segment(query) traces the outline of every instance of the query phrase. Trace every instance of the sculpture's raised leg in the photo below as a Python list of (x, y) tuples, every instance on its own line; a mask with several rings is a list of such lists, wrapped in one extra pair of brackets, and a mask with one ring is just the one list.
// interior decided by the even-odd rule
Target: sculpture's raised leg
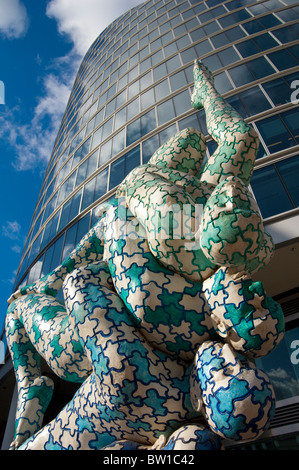
[(211, 72), (197, 59), (194, 69), (194, 89), (191, 100), (193, 107), (198, 109), (204, 107), (207, 125), (207, 129), (212, 138), (217, 142), (218, 147), (214, 153), (208, 160), (201, 171), (200, 177), (201, 181), (209, 182), (215, 186), (224, 179), (230, 176), (237, 176), (247, 185), (249, 184), (253, 169), (255, 159), (257, 154), (259, 142), (256, 132), (244, 120), (222, 97), (215, 88), (213, 78)]

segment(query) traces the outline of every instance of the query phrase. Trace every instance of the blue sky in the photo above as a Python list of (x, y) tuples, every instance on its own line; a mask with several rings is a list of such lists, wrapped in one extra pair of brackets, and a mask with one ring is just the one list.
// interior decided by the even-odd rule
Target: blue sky
[(7, 305), (7, 299), (11, 294), (23, 247), (52, 148), (80, 61), (96, 37), (110, 22), (129, 9), (143, 2), (139, 0), (62, 0), (0, 0), (0, 83), (4, 84), (5, 104), (1, 104), (1, 86), (0, 91), (0, 227), (1, 262), (0, 279), (0, 328), (1, 332)]

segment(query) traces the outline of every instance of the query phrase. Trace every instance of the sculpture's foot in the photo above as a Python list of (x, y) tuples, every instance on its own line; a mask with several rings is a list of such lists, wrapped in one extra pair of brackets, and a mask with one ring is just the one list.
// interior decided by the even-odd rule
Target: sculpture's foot
[(196, 59), (194, 66), (193, 72), (194, 78), (194, 90), (192, 94), (191, 99), (192, 106), (196, 109), (198, 109), (202, 107), (205, 100), (209, 92), (209, 89), (214, 89), (214, 81), (213, 76), (209, 69), (200, 61)]
[(25, 388), (21, 388), (19, 391), (15, 438), (11, 444), (9, 450), (16, 450), (30, 437), (36, 433), (42, 426), (44, 414), (52, 398), (54, 389), (53, 381), (49, 377), (43, 376), (35, 378), (33, 382)]

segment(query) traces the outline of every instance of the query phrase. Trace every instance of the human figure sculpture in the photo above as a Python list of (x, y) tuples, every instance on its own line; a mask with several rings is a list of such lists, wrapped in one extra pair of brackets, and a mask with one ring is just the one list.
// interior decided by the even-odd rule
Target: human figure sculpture
[[(156, 151), (147, 164), (134, 169), (120, 185), (115, 198), (103, 207), (102, 216), (67, 259), (49, 275), (18, 291), (10, 298), (6, 321), (7, 338), (15, 370), (18, 388), (18, 400), (15, 437), (10, 449), (221, 449), (221, 438), (244, 441), (259, 437), (268, 426), (275, 409), (274, 392), (266, 374), (254, 366), (254, 359), (270, 353), (283, 338), (284, 320), (280, 306), (268, 297), (261, 282), (253, 282), (251, 275), (269, 262), (273, 253), (273, 241), (265, 231), (256, 201), (248, 188), (258, 148), (257, 134), (219, 94), (214, 86), (212, 74), (198, 59), (194, 67), (194, 90), (191, 100), (195, 108), (205, 107), (208, 131), (218, 145), (216, 152), (205, 162), (205, 139), (198, 130), (191, 128), (181, 131)], [(71, 401), (52, 422), (42, 426), (43, 415), (51, 399), (53, 388), (50, 378), (42, 375), (40, 368), (41, 355), (58, 377), (82, 384)], [(178, 218), (187, 206), (188, 217), (178, 231)], [(198, 227), (197, 206), (203, 207), (202, 220)], [(63, 288), (64, 304), (56, 299), (57, 292)], [(171, 224), (162, 225), (171, 212)]]

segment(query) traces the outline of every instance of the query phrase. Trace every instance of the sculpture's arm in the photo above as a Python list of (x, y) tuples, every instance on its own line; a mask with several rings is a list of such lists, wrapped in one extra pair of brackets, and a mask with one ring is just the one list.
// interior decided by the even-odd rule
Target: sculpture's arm
[(104, 214), (97, 224), (89, 230), (89, 232), (82, 238), (80, 242), (67, 258), (57, 267), (51, 272), (35, 282), (18, 290), (7, 300), (10, 305), (15, 299), (27, 294), (37, 293), (50, 295), (56, 297), (57, 294), (63, 283), (66, 276), (80, 266), (99, 261), (103, 258), (104, 246), (103, 238), (105, 218)]

